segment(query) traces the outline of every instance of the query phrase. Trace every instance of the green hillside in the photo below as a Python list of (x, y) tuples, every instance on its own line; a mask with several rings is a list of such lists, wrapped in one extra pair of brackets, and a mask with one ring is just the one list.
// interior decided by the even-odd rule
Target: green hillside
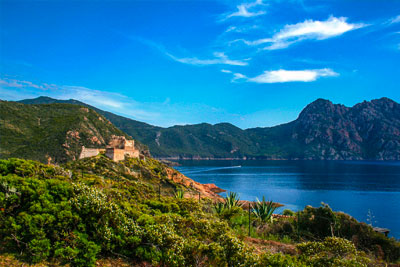
[(46, 163), (50, 157), (52, 162), (65, 162), (72, 159), (78, 159), (82, 146), (91, 147), (105, 147), (112, 135), (128, 136), (113, 125), (103, 116), (90, 109), (75, 105), (67, 104), (55, 104), (27, 105), (14, 102), (0, 101), (0, 158), (19, 157), (38, 160)]

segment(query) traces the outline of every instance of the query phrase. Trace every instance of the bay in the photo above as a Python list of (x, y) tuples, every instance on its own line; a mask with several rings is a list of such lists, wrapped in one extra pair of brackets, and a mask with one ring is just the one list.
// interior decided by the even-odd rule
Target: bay
[[(302, 209), (308, 205), (318, 207), (323, 202), (329, 204), (333, 210), (348, 213), (359, 221), (366, 222), (372, 221), (372, 225), (390, 229), (390, 235), (400, 240), (400, 162), (366, 161), (266, 161), (250, 160), (246, 161), (238, 160), (181, 160), (176, 168), (180, 172), (200, 183), (213, 183), (226, 190), (239, 193), (242, 200), (252, 200), (261, 199), (263, 195), (267, 199), (286, 205), (280, 209), (280, 213), (286, 208), (296, 211)], [(368, 216), (369, 211), (372, 216)]]

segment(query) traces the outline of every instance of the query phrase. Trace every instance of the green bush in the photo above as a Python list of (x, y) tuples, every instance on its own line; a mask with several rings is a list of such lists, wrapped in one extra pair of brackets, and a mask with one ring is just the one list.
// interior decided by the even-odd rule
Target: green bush
[(312, 236), (318, 239), (322, 239), (328, 236), (334, 236), (340, 226), (335, 214), (330, 207), (326, 204), (322, 203), (322, 207), (314, 208), (308, 205), (303, 211), (299, 211), (299, 217), (298, 226), (302, 234)]
[(394, 262), (400, 259), (400, 244), (393, 238), (386, 238), (383, 234), (375, 232), (371, 226), (364, 223), (360, 223), (350, 216), (340, 212), (333, 212), (329, 206), (324, 203), (321, 207), (315, 208), (308, 206), (302, 211), (299, 212), (299, 220), (298, 225), (300, 232), (301, 238), (312, 240), (319, 239), (321, 240), (326, 237), (331, 235), (342, 237), (352, 241), (355, 245), (357, 249), (374, 254), (374, 256), (385, 260)]
[(347, 240), (342, 238), (332, 237), (328, 237), (322, 242), (308, 242), (297, 245), (297, 247), (301, 254), (301, 259), (310, 266), (364, 266), (366, 267), (370, 261), (363, 253), (359, 253), (356, 249), (353, 243)]
[(96, 259), (97, 255), (100, 251), (100, 247), (93, 242), (87, 240), (88, 236), (84, 234), (78, 232), (74, 232), (71, 236), (73, 238), (68, 246), (64, 246), (66, 245), (61, 243), (56, 244), (61, 247), (54, 251), (54, 256), (59, 258), (75, 267), (90, 267), (95, 266)]
[(274, 254), (265, 254), (261, 257), (259, 266), (280, 267), (305, 267), (309, 266), (299, 260), (297, 257), (288, 255), (284, 255), (281, 253), (278, 253)]
[(285, 209), (282, 213), (283, 215), (288, 216), (295, 216), (296, 214), (296, 213), (289, 209)]

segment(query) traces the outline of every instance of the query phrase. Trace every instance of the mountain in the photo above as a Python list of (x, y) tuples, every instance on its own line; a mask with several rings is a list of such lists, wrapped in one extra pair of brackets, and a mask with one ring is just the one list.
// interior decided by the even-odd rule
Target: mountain
[[(157, 157), (176, 158), (244, 158), (275, 159), (307, 159), (330, 160), (400, 160), (400, 105), (394, 101), (387, 98), (382, 98), (363, 102), (351, 107), (333, 103), (329, 100), (319, 99), (307, 105), (296, 120), (288, 123), (272, 127), (254, 128), (243, 130), (229, 123), (221, 123), (213, 125), (206, 123), (165, 128), (154, 126), (120, 116), (91, 107), (111, 121), (115, 126), (148, 146), (153, 155)], [(44, 97), (20, 101), (27, 104), (56, 103), (68, 103), (92, 107), (76, 100), (60, 100)]]
[(365, 101), (350, 108), (342, 105), (336, 105), (329, 101), (320, 99), (306, 107), (300, 114), (299, 118), (295, 121), (292, 131), (292, 139), (297, 140), (297, 142), (304, 145), (304, 158), (337, 159), (353, 159), (400, 160), (400, 105), (392, 100), (385, 98), (369, 101)]
[(165, 128), (154, 126), (111, 113), (73, 99), (67, 100), (59, 100), (44, 96), (33, 99), (27, 99), (19, 101), (19, 103), (28, 104), (40, 104), (63, 103), (74, 104), (89, 107), (105, 117), (112, 122), (115, 126), (142, 143), (147, 145), (152, 154), (157, 157), (161, 157), (214, 158), (235, 158), (253, 154), (257, 151), (252, 151), (253, 145), (252, 141), (248, 138), (246, 133), (241, 129), (229, 123), (222, 123), (214, 125), (205, 123), (193, 125), (180, 126), (176, 126)]
[(128, 137), (129, 136), (117, 128), (103, 116), (88, 108), (76, 105), (66, 104), (53, 104), (27, 105), (14, 102), (0, 101), (0, 130), (1, 134), (0, 143), (0, 158), (19, 157), (38, 160), (45, 162), (49, 160), (53, 162), (63, 162), (78, 158), (81, 151), (81, 146), (92, 147), (104, 147), (109, 141), (112, 135), (115, 135)]
[[(159, 151), (158, 147), (155, 142), (157, 131), (164, 128), (155, 126), (142, 122), (137, 121), (102, 110), (95, 107), (79, 101), (74, 99), (64, 100), (60, 100), (44, 96), (42, 96), (37, 98), (18, 101), (19, 103), (28, 104), (51, 104), (55, 103), (72, 104), (88, 107), (88, 108), (92, 109), (106, 118), (114, 124), (115, 126), (143, 144), (149, 144), (150, 151), (156, 155), (159, 155), (161, 151)], [(147, 147), (143, 147), (142, 149), (147, 151)]]

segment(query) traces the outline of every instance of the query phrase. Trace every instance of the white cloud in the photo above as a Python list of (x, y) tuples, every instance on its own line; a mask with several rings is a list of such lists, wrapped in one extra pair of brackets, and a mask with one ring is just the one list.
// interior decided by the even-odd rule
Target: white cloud
[(233, 17), (244, 17), (248, 18), (249, 17), (253, 17), (265, 14), (266, 12), (261, 10), (257, 11), (250, 11), (250, 9), (252, 9), (257, 6), (262, 5), (263, 5), (262, 0), (257, 0), (256, 2), (248, 3), (243, 3), (237, 6), (237, 11), (228, 15), (227, 15), (226, 19)]
[(60, 85), (43, 83), (34, 83), (29, 81), (4, 78), (0, 78), (0, 98), (3, 97), (14, 100), (25, 98), (30, 98), (45, 95), (58, 99), (62, 99), (66, 100), (71, 99), (75, 99), (96, 107), (117, 113), (127, 115), (132, 118), (143, 120), (150, 120), (159, 117), (161, 113), (154, 111), (148, 111), (146, 106), (127, 97), (117, 93), (96, 90), (81, 86)]
[[(195, 65), (226, 65), (245, 66), (249, 63), (244, 60), (232, 60), (227, 57), (224, 53), (220, 52), (215, 52), (214, 55), (215, 58), (211, 59), (199, 59), (195, 57), (183, 58), (179, 58), (167, 52), (166, 53), (167, 57), (168, 56), (172, 59), (178, 62), (186, 64)], [(250, 59), (245, 59), (248, 60)]]
[(274, 83), (297, 82), (311, 82), (316, 80), (321, 77), (338, 76), (339, 74), (328, 68), (323, 69), (305, 70), (283, 70), (283, 69), (272, 71), (266, 71), (262, 74), (258, 76), (247, 79), (251, 82), (262, 83)]
[(328, 68), (318, 69), (296, 70), (287, 70), (281, 69), (279, 70), (267, 71), (255, 77), (250, 78), (240, 73), (233, 73), (230, 71), (222, 71), (228, 73), (232, 73), (233, 77), (232, 76), (231, 82), (236, 82), (239, 80), (243, 80), (247, 82), (262, 83), (275, 83), (298, 82), (311, 82), (316, 80), (322, 77), (332, 77), (339, 76), (339, 74)]
[(237, 27), (235, 26), (231, 26), (229, 27), (224, 31), (227, 32), (236, 32), (237, 31)]
[(234, 76), (231, 80), (231, 82), (236, 82), (236, 81), (241, 79), (245, 79), (248, 78), (244, 75), (240, 73), (233, 73)]
[(180, 63), (200, 66), (211, 65), (227, 65), (244, 66), (249, 65), (247, 61), (251, 59), (239, 60), (234, 60), (230, 59), (222, 52), (214, 52), (214, 58), (210, 59), (200, 59), (196, 57), (178, 57), (174, 55), (161, 45), (146, 39), (135, 37), (129, 36), (130, 39), (141, 42), (143, 44), (156, 49), (168, 57), (175, 61)]
[(270, 44), (263, 49), (272, 50), (286, 48), (294, 43), (305, 40), (323, 40), (341, 35), (349, 31), (361, 28), (366, 26), (366, 24), (360, 23), (355, 24), (347, 22), (347, 18), (343, 17), (337, 18), (332, 16), (324, 21), (307, 20), (303, 22), (295, 24), (287, 25), (277, 33), (270, 38), (265, 38), (253, 41), (241, 40), (248, 45), (253, 45)]
[(233, 75), (233, 79), (232, 77), (231, 82), (236, 82), (236, 81), (241, 79), (245, 79), (248, 78), (244, 75), (240, 73), (233, 73), (232, 71), (223, 69), (222, 68), (221, 72), (231, 74)]
[(57, 86), (53, 84), (41, 83), (43, 84), (37, 84), (29, 81), (12, 79), (6, 78), (0, 78), (0, 86), (4, 87), (19, 88), (32, 88), (44, 90), (54, 89)]
[(224, 69), (221, 69), (221, 72), (226, 73), (232, 73), (232, 71)]
[(226, 29), (224, 33), (246, 33), (260, 28), (260, 26), (255, 24), (251, 24), (253, 25), (248, 25), (234, 26), (230, 26)]
[(119, 94), (109, 92), (105, 92), (87, 88), (80, 86), (69, 86), (65, 85), (59, 87), (59, 92), (58, 97), (65, 99), (76, 99), (94, 106), (99, 106), (117, 109), (118, 108), (123, 108), (126, 104), (120, 99), (124, 97)]
[(389, 24), (391, 24), (400, 23), (400, 15), (399, 15), (395, 17), (394, 17), (389, 20)]

